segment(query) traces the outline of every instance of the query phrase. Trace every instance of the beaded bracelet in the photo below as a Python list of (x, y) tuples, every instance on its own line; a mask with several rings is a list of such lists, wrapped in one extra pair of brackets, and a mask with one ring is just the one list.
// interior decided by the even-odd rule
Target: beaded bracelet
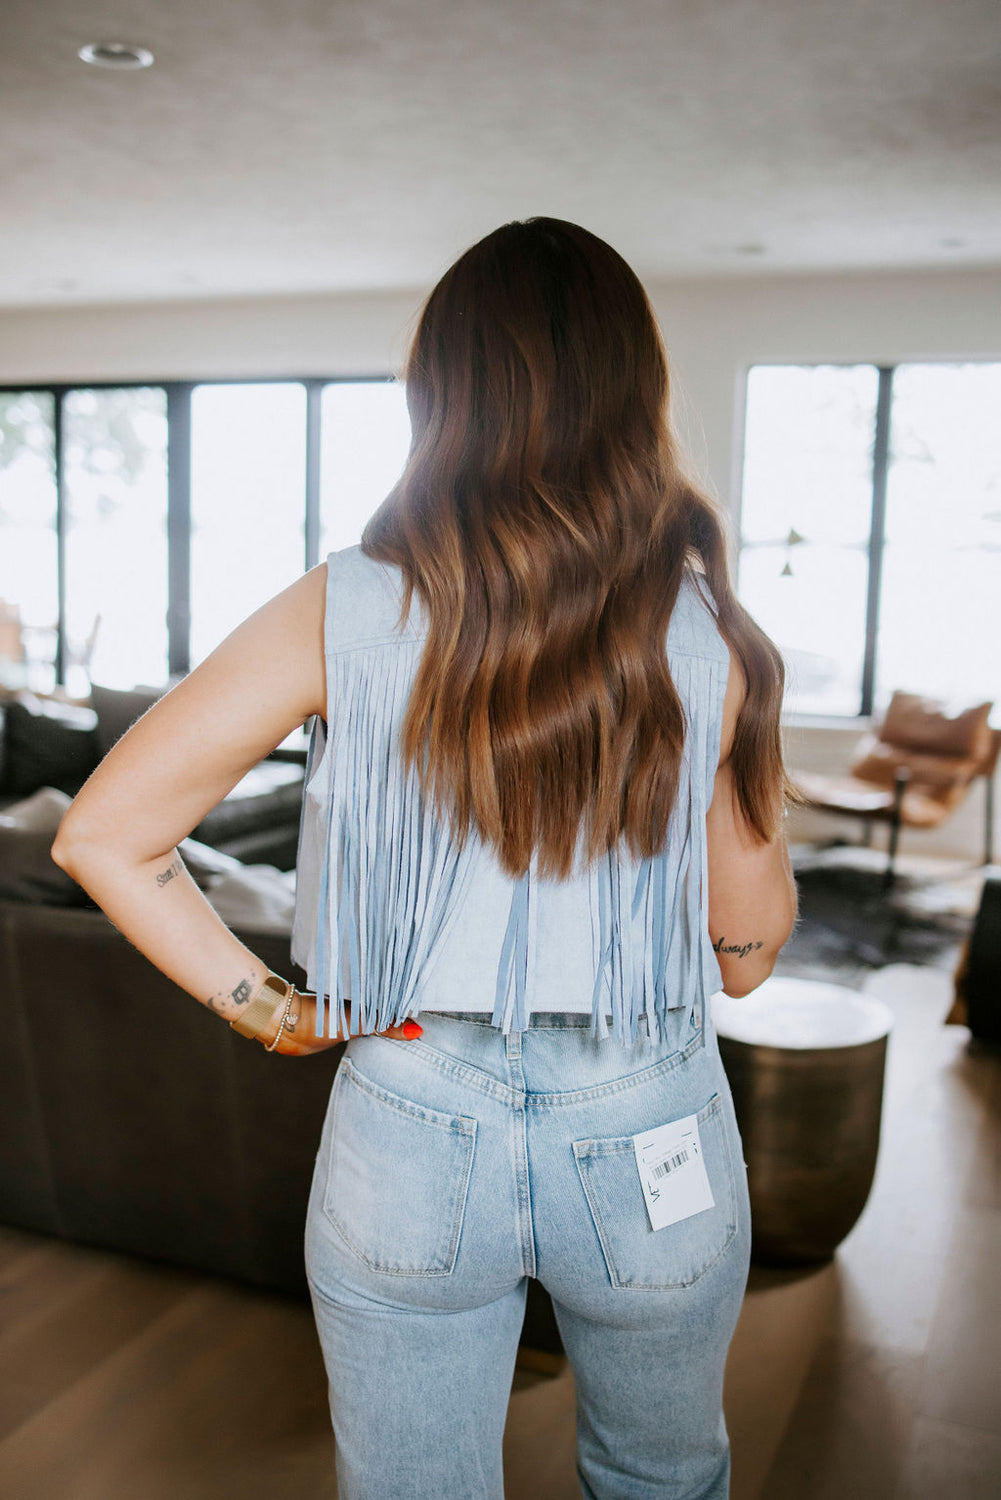
[(294, 986), (290, 986), (289, 992), (276, 1036), (272, 1042), (265, 1045), (265, 1050), (271, 1052), (276, 1049), (281, 1038), (286, 1024), (289, 1018), (293, 1001), (297, 994)]

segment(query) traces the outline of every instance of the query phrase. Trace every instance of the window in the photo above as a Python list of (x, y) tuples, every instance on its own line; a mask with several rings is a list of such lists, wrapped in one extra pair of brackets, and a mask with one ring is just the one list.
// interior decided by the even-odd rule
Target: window
[(325, 385), (322, 397), (321, 518), (320, 555), (358, 543), (365, 523), (394, 485), (404, 468), (410, 443), (410, 424), (403, 387), (395, 383), (341, 382)]
[(312, 377), (300, 380), (146, 384), (0, 391), (0, 684), (47, 693), (61, 685), (70, 696), (85, 697), (92, 680), (112, 687), (159, 686), (198, 663), (247, 615), (327, 554), (358, 541), (365, 523), (402, 471), (409, 445), (409, 424), (402, 387), (387, 380), (332, 381)]
[(55, 685), (59, 610), (59, 579), (54, 429), (55, 398), (48, 392), (26, 391), (0, 394), (0, 654), (8, 686), (48, 692)]
[(65, 560), (64, 607), (64, 681), (70, 695), (86, 696), (91, 679), (114, 688), (161, 684), (167, 678), (167, 464), (166, 399), (163, 389), (129, 388), (121, 389), (77, 389), (67, 393), (62, 405)]
[(786, 704), (807, 712), (858, 713), (861, 696), (867, 585), (867, 560), (871, 515), (871, 455), (879, 374), (872, 366), (849, 367), (756, 367), (749, 374), (739, 584), (742, 602), (784, 652), (789, 680)]
[(971, 363), (876, 366), (756, 366), (748, 375), (738, 591), (742, 601), (783, 652), (788, 672), (786, 707), (794, 712), (839, 715), (871, 714), (898, 688), (968, 703), (997, 696), (997, 669), (992, 646), (1001, 636), (1001, 448), (995, 436), (1001, 389), (1001, 364)]
[(191, 399), (191, 665), (196, 665), (244, 618), (301, 574), (304, 560), (306, 433), (306, 390), (300, 383), (195, 386)]
[(914, 364), (898, 368), (894, 374), (876, 674), (882, 697), (899, 685), (970, 703), (1001, 697), (1001, 364), (932, 365)]

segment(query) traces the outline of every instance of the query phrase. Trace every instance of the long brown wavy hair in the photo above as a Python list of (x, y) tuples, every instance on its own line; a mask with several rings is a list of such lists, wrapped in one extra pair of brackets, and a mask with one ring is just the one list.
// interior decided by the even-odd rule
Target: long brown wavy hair
[(669, 378), (665, 350), (646, 293), (630, 267), (606, 242), (574, 224), (540, 216), (500, 227), (464, 253), (439, 281), (424, 304), (403, 370), (413, 441), (403, 475), (363, 530), (363, 553), (401, 568), (405, 580), (399, 624), (408, 618), (414, 589), (425, 607), (429, 628), (401, 728), (401, 752), (461, 845), (474, 825), (510, 875), (523, 873), (535, 848), (540, 874), (567, 878), (581, 834), (589, 861), (624, 839), (636, 857), (662, 849), (677, 788), (686, 724), (665, 651), (666, 631), (686, 566), (704, 574), (717, 609), (719, 630), (742, 664), (748, 685), (731, 752), (736, 797), (748, 823), (761, 841), (774, 837), (789, 785), (784, 772), (779, 721), (784, 679), (781, 655), (736, 599), (729, 577), (723, 513), (687, 472), (669, 418)]

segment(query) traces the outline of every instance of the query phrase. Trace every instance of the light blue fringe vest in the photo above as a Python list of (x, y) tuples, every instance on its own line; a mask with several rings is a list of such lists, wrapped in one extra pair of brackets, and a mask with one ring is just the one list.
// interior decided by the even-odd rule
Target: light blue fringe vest
[[(328, 555), (324, 636), (329, 724), (316, 715), (309, 745), (300, 826), (291, 953), (317, 994), (317, 1035), (371, 1033), (399, 1024), (427, 1003), (426, 980), (461, 911), (480, 861), (495, 858), (473, 831), (461, 852), (421, 796), (415, 771), (404, 773), (397, 739), (424, 641), (425, 615), (416, 593), (406, 627), (396, 630), (403, 577), (397, 568), (374, 561), (355, 546)], [(592, 1034), (633, 1043), (643, 1013), (650, 1034), (662, 1035), (667, 1011), (688, 1010), (693, 1025), (700, 1024), (709, 996), (721, 987), (720, 970), (708, 935), (705, 819), (717, 766), (729, 653), (718, 631), (705, 582), (686, 572), (667, 634), (668, 659), (688, 725), (678, 791), (664, 851), (649, 860), (614, 850), (580, 871), (596, 940), (592, 996)], [(538, 880), (534, 858), (524, 877), (509, 880), (510, 906), (497, 972), (492, 1023), (506, 1032), (525, 1029), (531, 1009), (538, 933)], [(325, 1026), (327, 991), (335, 1011)], [(350, 1033), (344, 1000), (351, 999)]]

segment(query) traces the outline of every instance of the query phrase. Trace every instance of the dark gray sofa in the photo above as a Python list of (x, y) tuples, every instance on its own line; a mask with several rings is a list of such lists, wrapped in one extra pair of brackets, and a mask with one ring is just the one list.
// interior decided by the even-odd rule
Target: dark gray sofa
[[(48, 785), (73, 797), (94, 768), (126, 729), (152, 705), (164, 690), (121, 691), (95, 686), (88, 704), (73, 704), (39, 697), (26, 691), (10, 694), (0, 702), (0, 811)], [(305, 755), (304, 751), (275, 751), (248, 774), (217, 807), (211, 810), (193, 832), (194, 838), (246, 863), (265, 863), (286, 871), (295, 867)]]
[[(86, 1243), (145, 1255), (300, 1295), (307, 1290), (300, 1252), (305, 1209), (326, 1104), (342, 1046), (306, 1059), (273, 1055), (237, 1034), (149, 963), (100, 911), (0, 900), (0, 1009), (6, 1044), (0, 1053), (0, 1221)], [(305, 976), (290, 960), (287, 938), (244, 929), (236, 934), (270, 967), (305, 986)]]
[[(95, 687), (88, 705), (74, 705), (17, 692), (0, 703), (0, 1010), (6, 1043), (0, 1055), (0, 1221), (105, 1247), (148, 1255), (299, 1294), (306, 1291), (299, 1242), (316, 1147), (341, 1047), (308, 1059), (275, 1057), (235, 1033), (152, 966), (49, 856), (54, 818), (125, 729), (160, 695), (155, 690), (124, 693)], [(208, 890), (219, 877), (196, 861), (218, 851), (242, 861), (294, 869), (304, 767), (278, 759), (261, 763), (195, 830), (200, 843), (180, 846), (198, 883)], [(306, 976), (291, 963), (288, 935), (230, 921), (232, 928), (269, 966), (305, 986)], [(33, 804), (37, 826), (12, 826), (16, 805)]]

